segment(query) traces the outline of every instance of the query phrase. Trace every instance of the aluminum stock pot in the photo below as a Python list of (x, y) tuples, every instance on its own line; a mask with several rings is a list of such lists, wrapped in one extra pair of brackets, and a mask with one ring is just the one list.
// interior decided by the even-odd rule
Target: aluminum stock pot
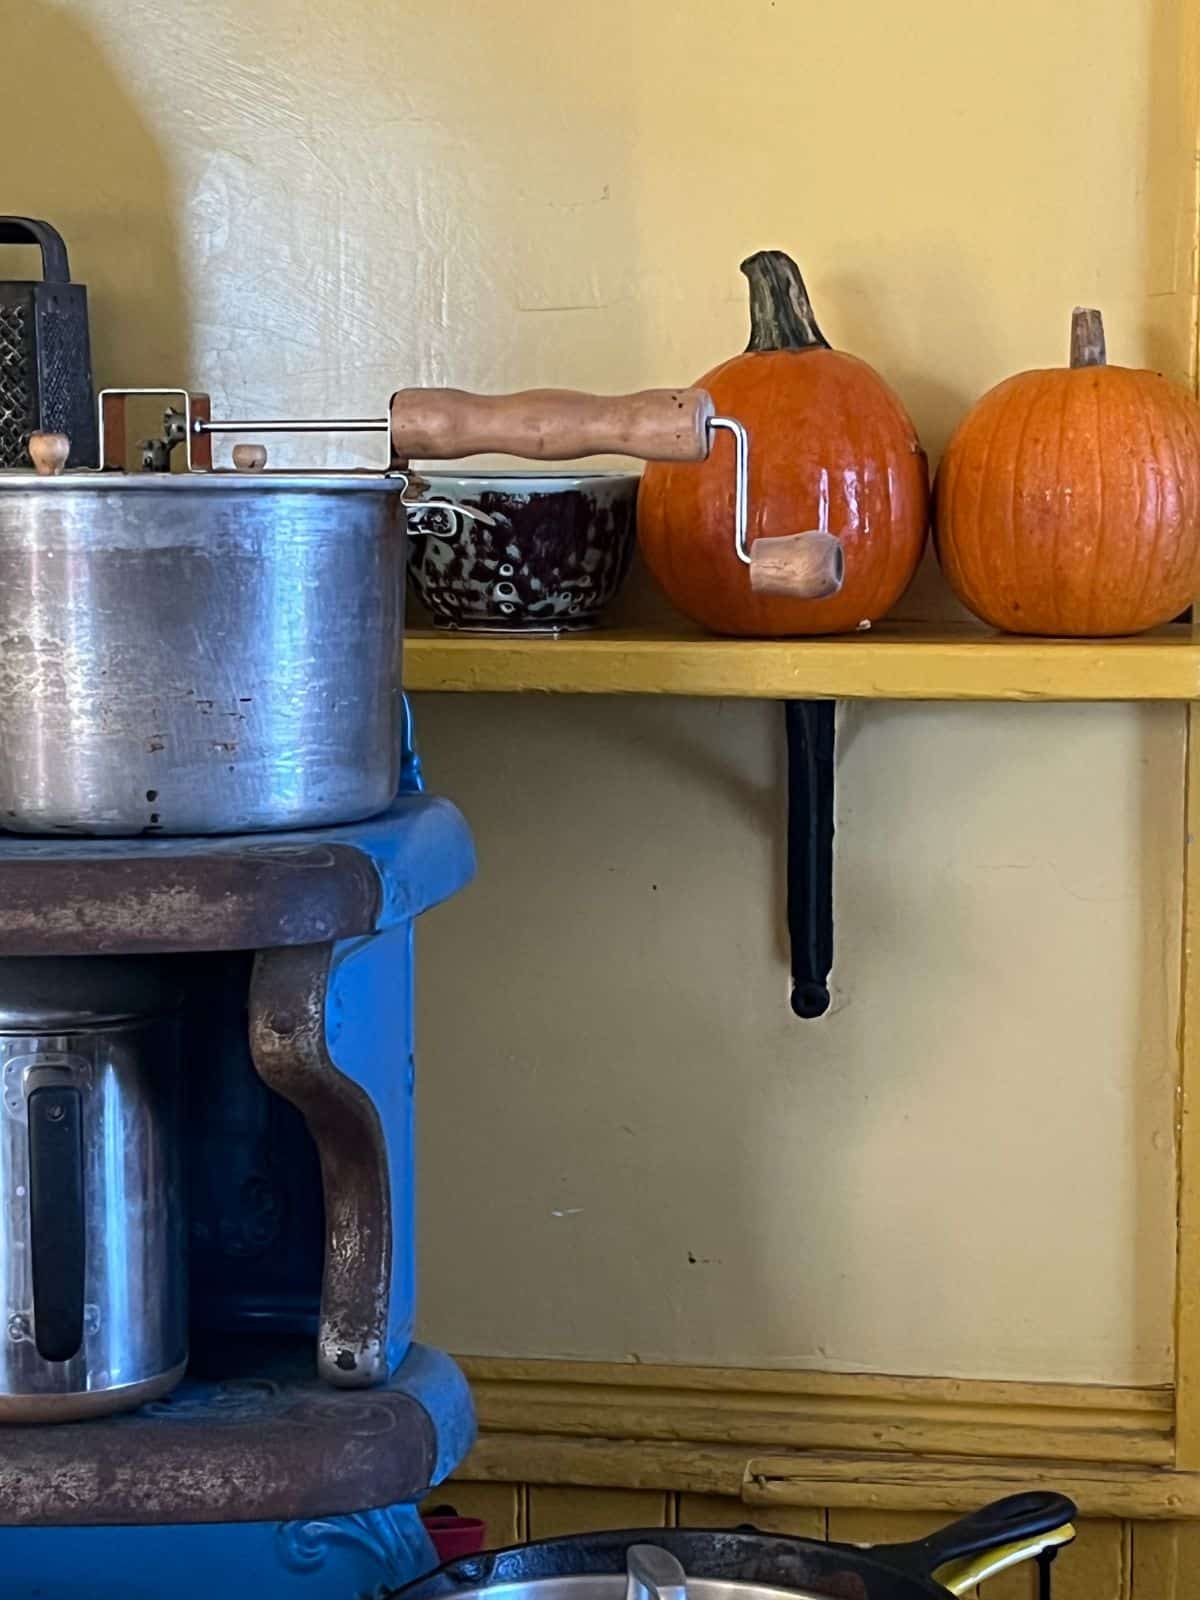
[[(735, 421), (713, 417), (712, 399), (702, 390), (656, 391), (612, 398), (549, 390), (494, 397), (413, 388), (394, 395), (388, 417), (331, 422), (213, 421), (201, 398), (180, 390), (105, 391), (100, 397), (101, 469), (65, 470), (70, 442), (60, 435), (34, 435), (29, 447), (36, 471), (0, 472), (0, 829), (41, 834), (204, 834), (314, 827), (358, 820), (385, 810), (397, 790), (401, 740), (400, 658), (403, 635), (407, 505), (419, 489), (407, 462), (496, 452), (553, 461), (610, 451), (659, 460), (704, 460), (717, 428), (736, 438), (730, 525), (748, 567), (746, 435)], [(265, 472), (266, 449), (245, 443), (234, 449), (235, 470), (211, 470), (211, 434), (342, 430), (383, 432), (389, 438), (389, 464), (378, 472), (291, 473)], [(142, 443), (143, 472), (125, 472), (124, 403), (128, 394), (173, 396), (161, 439)], [(792, 542), (802, 562), (795, 592), (828, 593), (829, 571), (816, 575), (804, 536)], [(841, 560), (818, 535), (819, 565)], [(169, 470), (181, 444), (186, 470)]]
[(1050, 1553), (1073, 1539), (1074, 1503), (1059, 1494), (1039, 1492), (1008, 1496), (914, 1543), (866, 1548), (737, 1530), (701, 1531), (662, 1528), (578, 1535), (461, 1558), (394, 1593), (391, 1600), (946, 1600), (947, 1595), (963, 1595), (988, 1578), (1017, 1563)]
[(73, 473), (39, 479), (20, 473), (0, 477), (0, 825), (13, 831), (68, 834), (217, 833), (330, 824), (367, 817), (388, 807), (398, 783), (399, 651), (403, 628), (405, 529), (401, 479), (198, 473)]

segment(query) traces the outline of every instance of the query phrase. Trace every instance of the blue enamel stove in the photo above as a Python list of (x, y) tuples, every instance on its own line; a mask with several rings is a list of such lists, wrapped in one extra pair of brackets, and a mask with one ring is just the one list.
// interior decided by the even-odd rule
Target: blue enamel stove
[(229, 838), (108, 840), (5, 838), (0, 841), (0, 956), (155, 955), (175, 963), (185, 990), (191, 1364), (175, 1392), (125, 1415), (47, 1425), (0, 1425), (0, 1592), (6, 1600), (242, 1599), (356, 1600), (414, 1579), (436, 1563), (415, 1507), (465, 1456), (475, 1428), (467, 1385), (448, 1355), (414, 1344), (412, 961), (414, 919), (467, 883), (475, 867), (469, 830), (452, 804), (421, 792), (416, 760), (407, 760), (405, 791), (385, 814), (368, 822), (317, 831)]

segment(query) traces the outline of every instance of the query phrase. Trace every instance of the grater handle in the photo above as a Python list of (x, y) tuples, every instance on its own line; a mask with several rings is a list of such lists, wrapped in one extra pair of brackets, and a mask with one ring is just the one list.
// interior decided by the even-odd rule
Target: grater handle
[(41, 251), (43, 280), (49, 283), (70, 283), (70, 273), (66, 245), (60, 234), (46, 221), (16, 216), (0, 216), (0, 244), (35, 244)]

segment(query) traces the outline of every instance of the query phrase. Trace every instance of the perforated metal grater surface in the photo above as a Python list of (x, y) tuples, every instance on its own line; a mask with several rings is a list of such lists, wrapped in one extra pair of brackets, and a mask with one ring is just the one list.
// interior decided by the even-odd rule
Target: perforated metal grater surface
[(95, 466), (98, 462), (98, 435), (92, 386), (86, 288), (70, 282), (66, 248), (60, 235), (49, 224), (29, 218), (0, 217), (0, 243), (37, 244), (42, 251), (43, 281), (0, 280), (0, 468), (29, 466), (25, 445), (28, 434), (36, 430), (63, 433), (71, 440), (71, 466)]
[(33, 406), (34, 390), (30, 381), (26, 311), (22, 305), (0, 305), (0, 466), (14, 466), (24, 459), (23, 438), (36, 424)]

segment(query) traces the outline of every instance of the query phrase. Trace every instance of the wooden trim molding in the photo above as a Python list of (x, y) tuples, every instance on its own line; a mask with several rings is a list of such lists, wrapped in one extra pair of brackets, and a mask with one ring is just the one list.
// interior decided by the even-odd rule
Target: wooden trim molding
[(1057, 1486), (1091, 1516), (1184, 1519), (1200, 1516), (1200, 1474), (1175, 1471), (1173, 1390), (466, 1357), (460, 1359), (475, 1395), (482, 1436), (458, 1475), (471, 1481), (660, 1490), (736, 1497), (749, 1506), (872, 1507), (883, 1510), (963, 1510), (1018, 1487)]
[(750, 1508), (806, 1507), (961, 1513), (1020, 1489), (1052, 1488), (1072, 1497), (1085, 1517), (1191, 1521), (1200, 1518), (1200, 1475), (1137, 1466), (911, 1455), (795, 1453), (790, 1455), (749, 1457), (737, 1448), (597, 1439), (566, 1439), (513, 1434), (483, 1434), (457, 1475), (473, 1483), (528, 1484), (671, 1491), (733, 1498)]
[(776, 1448), (871, 1453), (883, 1451), (1027, 1459), (1032, 1457), (1163, 1466), (1174, 1462), (1172, 1390), (685, 1367), (459, 1357), (473, 1390), (481, 1429), (488, 1433), (741, 1445), (762, 1454)]
[(1200, 1518), (1200, 1475), (1164, 1469), (1069, 1462), (972, 1460), (923, 1456), (879, 1457), (869, 1461), (847, 1457), (759, 1458), (749, 1462), (742, 1498), (748, 1505), (821, 1505), (829, 1508), (867, 1505), (883, 1509), (960, 1513), (994, 1498), (1033, 1488), (1053, 1488), (1073, 1498), (1084, 1516), (1147, 1520)]

